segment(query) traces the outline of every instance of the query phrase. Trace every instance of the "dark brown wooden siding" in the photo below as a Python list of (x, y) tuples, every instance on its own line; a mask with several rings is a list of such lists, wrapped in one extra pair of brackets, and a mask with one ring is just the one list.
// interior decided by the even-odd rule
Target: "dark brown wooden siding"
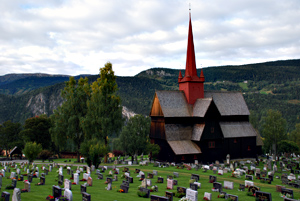
[(151, 117), (151, 123), (150, 134), (150, 138), (166, 139), (165, 134), (165, 123), (164, 118), (155, 117)]

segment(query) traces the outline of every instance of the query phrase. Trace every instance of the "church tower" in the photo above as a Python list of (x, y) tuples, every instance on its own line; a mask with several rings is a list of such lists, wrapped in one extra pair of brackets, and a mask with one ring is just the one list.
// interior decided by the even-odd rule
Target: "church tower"
[(189, 22), (188, 41), (187, 48), (186, 65), (185, 74), (183, 78), (180, 70), (178, 80), (179, 86), (179, 90), (184, 91), (186, 98), (188, 103), (192, 105), (196, 102), (196, 100), (200, 98), (204, 98), (204, 82), (205, 80), (202, 69), (201, 70), (200, 77), (197, 76), (197, 73), (195, 55), (193, 37), (191, 18), (191, 11), (189, 14)]

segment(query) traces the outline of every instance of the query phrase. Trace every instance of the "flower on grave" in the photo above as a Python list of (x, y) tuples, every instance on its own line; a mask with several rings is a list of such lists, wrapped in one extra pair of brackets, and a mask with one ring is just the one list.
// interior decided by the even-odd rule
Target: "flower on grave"
[(103, 182), (106, 184), (108, 184), (108, 181)]
[(76, 185), (76, 182), (72, 182), (72, 185)]
[(54, 196), (50, 195), (49, 194), (46, 198), (46, 200), (53, 200), (54, 198)]
[(208, 200), (208, 198), (207, 197), (203, 197), (203, 200)]
[(124, 193), (124, 190), (123, 189), (119, 189), (118, 192), (123, 193)]

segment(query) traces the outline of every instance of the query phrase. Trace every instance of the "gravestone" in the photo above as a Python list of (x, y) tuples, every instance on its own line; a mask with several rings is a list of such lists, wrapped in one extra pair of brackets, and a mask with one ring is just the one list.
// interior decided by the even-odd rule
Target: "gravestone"
[(84, 184), (80, 186), (80, 192), (82, 193), (86, 192), (86, 184), (85, 186)]
[(14, 188), (12, 199), (12, 201), (21, 201), (21, 192), (19, 188)]
[(151, 187), (152, 185), (152, 181), (149, 179), (147, 179), (146, 182), (147, 186)]
[(107, 184), (108, 183), (112, 183), (112, 178), (108, 177), (106, 179)]
[(256, 191), (255, 196), (256, 199), (257, 197), (258, 201), (272, 201), (272, 197), (271, 193), (259, 191)]
[(146, 198), (149, 198), (150, 196), (150, 190), (146, 188), (140, 188), (139, 191), (142, 192), (146, 193)]
[(12, 179), (12, 185), (15, 189), (16, 188), (17, 182), (17, 180), (16, 179)]
[(173, 193), (168, 191), (165, 192), (165, 197), (169, 198), (169, 201), (173, 201)]
[(71, 186), (72, 184), (70, 180), (66, 179), (65, 178), (64, 184), (64, 188), (67, 189), (71, 190)]
[(167, 179), (167, 189), (168, 189), (172, 190), (173, 188), (173, 179)]
[(252, 192), (254, 196), (254, 194), (257, 192), (255, 191), (260, 191), (260, 188), (256, 186), (251, 186), (248, 188), (248, 192)]
[(112, 190), (112, 183), (108, 183), (107, 188), (106, 186), (106, 190)]
[(225, 199), (230, 199), (236, 201), (238, 201), (238, 196), (230, 194), (226, 194), (225, 197)]
[(82, 201), (91, 201), (91, 195), (85, 192), (83, 192), (82, 195)]
[(177, 180), (173, 180), (173, 185), (178, 185), (178, 181)]
[(276, 185), (276, 192), (280, 192), (281, 194), (282, 190), (282, 189), (286, 188), (284, 187), (286, 186)]
[(152, 173), (148, 173), (148, 174), (147, 178), (152, 179), (153, 178), (153, 174)]
[(222, 184), (217, 182), (214, 182), (213, 184), (213, 188), (218, 190), (218, 192), (221, 192), (222, 190)]
[(241, 191), (245, 191), (245, 185), (241, 184), (239, 184), (239, 190)]
[(194, 183), (190, 183), (190, 189), (194, 190), (195, 191), (199, 190), (198, 189), (198, 185)]
[(285, 188), (281, 190), (281, 194), (285, 196), (285, 197), (294, 198), (293, 191), (292, 189), (287, 189)]
[(204, 197), (208, 199), (208, 200), (212, 200), (212, 194), (207, 192), (205, 192), (204, 195)]
[(80, 174), (76, 173), (74, 175), (74, 184), (75, 182), (77, 186), (79, 183), (79, 175)]
[(177, 179), (179, 177), (179, 173), (177, 172), (173, 172), (173, 174)]
[(73, 201), (72, 191), (69, 189), (65, 189), (64, 194), (64, 195), (68, 200), (69, 201)]
[(209, 183), (217, 182), (217, 177), (212, 175), (209, 175)]
[(128, 193), (129, 187), (129, 186), (121, 184), (120, 188), (125, 191), (124, 192), (124, 193)]
[(98, 179), (103, 179), (103, 176), (100, 172), (98, 175)]
[(178, 193), (182, 193), (186, 194), (186, 188), (184, 187), (177, 187), (177, 191)]
[(253, 175), (245, 175), (245, 179), (252, 180), (253, 180)]
[(200, 176), (197, 174), (191, 174), (191, 179), (195, 179), (196, 183), (197, 182), (200, 180)]
[(10, 193), (5, 191), (3, 191), (1, 195), (2, 199), (3, 198), (5, 199), (2, 201), (10, 201)]
[(114, 175), (114, 181), (118, 181), (118, 176), (116, 175)]
[(40, 183), (41, 185), (45, 185), (45, 177), (40, 177)]
[(93, 181), (92, 177), (88, 177), (88, 178), (87, 182), (88, 186), (92, 186)]
[(141, 186), (143, 188), (147, 188), (147, 184), (145, 178), (143, 181), (142, 179)]
[(31, 184), (27, 181), (25, 181), (24, 184), (24, 189), (26, 189), (29, 193), (31, 189)]
[(169, 201), (169, 198), (167, 197), (159, 196), (155, 195), (151, 195), (150, 197), (150, 201)]
[(157, 183), (164, 183), (164, 178), (160, 177), (157, 178)]
[(187, 189), (186, 192), (186, 198), (190, 200), (191, 201), (198, 201), (198, 192), (194, 190), (190, 189)]
[(53, 194), (51, 195), (55, 198), (61, 197), (62, 193), (62, 189), (58, 186), (53, 186), (52, 188)]

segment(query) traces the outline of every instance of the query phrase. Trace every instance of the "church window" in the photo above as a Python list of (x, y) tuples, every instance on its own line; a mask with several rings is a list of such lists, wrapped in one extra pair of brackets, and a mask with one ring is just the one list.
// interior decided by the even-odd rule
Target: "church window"
[(181, 160), (185, 160), (185, 158), (186, 157), (182, 156)]
[(248, 151), (252, 150), (251, 149), (249, 145), (248, 147)]
[(215, 148), (215, 141), (209, 141), (209, 148)]

